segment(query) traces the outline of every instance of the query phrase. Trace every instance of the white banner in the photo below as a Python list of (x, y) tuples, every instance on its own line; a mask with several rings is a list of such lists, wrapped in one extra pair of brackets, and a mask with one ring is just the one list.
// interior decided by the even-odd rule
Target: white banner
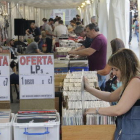
[(9, 55), (0, 55), (0, 101), (6, 101), (10, 100), (10, 72), (9, 59)]
[(22, 55), (24, 56), (19, 56), (19, 75), (20, 93), (20, 99), (39, 99), (54, 98), (54, 56), (52, 55)]

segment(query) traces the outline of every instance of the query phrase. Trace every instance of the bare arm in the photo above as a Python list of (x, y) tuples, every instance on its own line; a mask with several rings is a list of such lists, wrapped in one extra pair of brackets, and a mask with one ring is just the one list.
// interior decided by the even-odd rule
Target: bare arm
[[(125, 90), (122, 97), (121, 98), (117, 105), (105, 108), (100, 108), (98, 112), (100, 112), (98, 113), (102, 115), (115, 116), (119, 116), (123, 114), (124, 114), (129, 111), (136, 102), (139, 98), (140, 100), (140, 80), (138, 78), (134, 78), (128, 85)], [(91, 109), (90, 111), (90, 108), (87, 112), (87, 113), (93, 111), (91, 112), (95, 112), (95, 109)]]
[(109, 102), (118, 101), (119, 99), (119, 98), (121, 91), (121, 87), (116, 90), (113, 92), (112, 93), (98, 90), (94, 88), (90, 87), (89, 86), (88, 80), (85, 78), (84, 77), (85, 85), (85, 90), (87, 91), (98, 98), (105, 101)]
[(54, 36), (56, 35), (49, 33), (46, 29), (46, 35), (53, 36)]
[(43, 53), (38, 49), (36, 49), (36, 52), (41, 54), (45, 54)]
[(97, 73), (101, 75), (108, 75), (110, 72), (112, 68), (113, 67), (110, 67), (107, 63), (105, 67), (103, 70), (98, 70)]
[(83, 56), (89, 56), (96, 52), (96, 50), (91, 48), (87, 48), (77, 51), (71, 51), (67, 53), (69, 54), (73, 54)]
[(83, 46), (81, 46), (76, 49), (74, 50), (77, 51), (84, 49), (86, 48)]

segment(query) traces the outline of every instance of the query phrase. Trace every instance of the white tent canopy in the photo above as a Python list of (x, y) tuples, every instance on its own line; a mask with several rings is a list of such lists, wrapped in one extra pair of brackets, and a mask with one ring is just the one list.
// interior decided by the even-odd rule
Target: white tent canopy
[(55, 9), (62, 9), (71, 8), (75, 8), (81, 5), (82, 2), (85, 2), (82, 0), (8, 0), (6, 1), (13, 2), (21, 4), (25, 4), (29, 6), (40, 8)]
[[(101, 33), (105, 35), (108, 41), (108, 59), (111, 54), (111, 52), (110, 41), (115, 38), (119, 38), (122, 39), (126, 47), (128, 47), (129, 31), (129, 9), (130, 5), (129, 0), (92, 0), (92, 3), (89, 5), (85, 5), (82, 9), (82, 7), (77, 9), (77, 13), (81, 15), (81, 17), (84, 21), (85, 26), (91, 22), (90, 18), (93, 16), (97, 16), (99, 28)], [(44, 23), (42, 23), (42, 18), (45, 17), (49, 19), (51, 15), (53, 9), (61, 9), (76, 8), (81, 5), (81, 3), (85, 1), (86, 0), (7, 0), (9, 3), (9, 13), (12, 14), (8, 17), (10, 17), (10, 26), (9, 31), (10, 35), (9, 36), (13, 38), (14, 37), (14, 18), (24, 18), (30, 20), (35, 20), (37, 25), (40, 26)], [(1, 2), (4, 0), (0, 0)]]

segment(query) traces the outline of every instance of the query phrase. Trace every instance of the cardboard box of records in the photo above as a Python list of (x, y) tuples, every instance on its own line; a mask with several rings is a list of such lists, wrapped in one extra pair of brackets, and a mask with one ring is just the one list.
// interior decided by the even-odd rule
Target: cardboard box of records
[[(78, 72), (68, 73), (65, 79), (64, 78), (63, 94), (64, 102), (63, 100), (62, 119), (62, 140), (72, 140), (70, 139), (77, 140), (87, 140), (85, 139), (91, 140), (95, 139), (96, 140), (103, 140), (101, 139), (108, 140), (113, 140), (114, 130), (115, 132), (114, 118), (106, 116), (94, 115), (87, 115), (86, 117), (86, 121), (84, 122), (83, 114), (83, 110), (88, 108), (103, 107), (107, 107), (111, 105), (107, 102), (102, 101), (97, 98), (93, 96), (89, 93), (85, 91), (84, 90), (83, 80), (83, 76), (87, 77), (89, 79), (89, 83), (91, 87), (98, 87), (98, 83), (97, 72), (85, 72), (81, 71), (83, 72)], [(85, 123), (86, 125), (83, 124)]]

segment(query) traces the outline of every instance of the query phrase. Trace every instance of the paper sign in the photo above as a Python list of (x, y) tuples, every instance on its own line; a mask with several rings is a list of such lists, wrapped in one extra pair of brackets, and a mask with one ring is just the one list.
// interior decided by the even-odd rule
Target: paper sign
[(9, 55), (0, 55), (0, 101), (6, 101), (10, 100), (10, 72), (9, 59)]
[(53, 55), (21, 55), (23, 56), (19, 56), (19, 73), (20, 91), (20, 99), (41, 99), (54, 98), (54, 59)]

